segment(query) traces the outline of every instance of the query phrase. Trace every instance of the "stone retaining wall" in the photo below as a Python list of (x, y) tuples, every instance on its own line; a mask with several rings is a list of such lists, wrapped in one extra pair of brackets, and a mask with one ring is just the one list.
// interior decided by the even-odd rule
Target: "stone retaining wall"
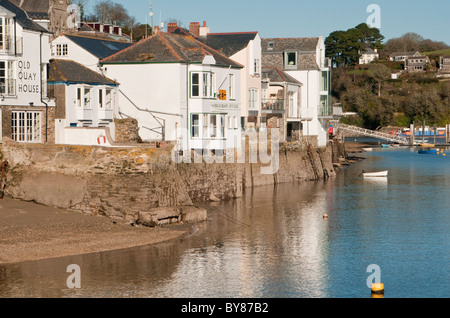
[(5, 194), (14, 198), (31, 201), (50, 206), (63, 208), (93, 215), (103, 215), (149, 225), (159, 225), (182, 221), (189, 222), (204, 220), (207, 212), (194, 206), (196, 202), (227, 200), (240, 197), (246, 189), (256, 186), (290, 182), (297, 182), (326, 179), (335, 175), (332, 160), (332, 147), (318, 149), (308, 145), (304, 140), (284, 145), (280, 150), (279, 159), (279, 171), (275, 174), (261, 174), (261, 163), (209, 163), (175, 163), (172, 159), (171, 147), (157, 149), (143, 145), (131, 148), (110, 148), (91, 146), (78, 146), (31, 144), (18, 144), (5, 137), (1, 149), (2, 160), (9, 161)]

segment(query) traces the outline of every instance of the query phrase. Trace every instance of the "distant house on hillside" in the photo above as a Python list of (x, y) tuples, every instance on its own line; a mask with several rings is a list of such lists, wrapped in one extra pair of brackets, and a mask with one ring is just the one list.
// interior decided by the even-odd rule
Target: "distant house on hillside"
[(417, 51), (413, 51), (409, 52), (394, 52), (390, 54), (390, 61), (405, 61), (407, 57), (414, 57), (421, 56), (421, 53)]
[(439, 71), (443, 73), (450, 73), (450, 56), (441, 56), (440, 59), (440, 64)]
[(405, 71), (409, 73), (418, 72), (423, 72), (426, 70), (427, 64), (428, 64), (430, 63), (430, 59), (426, 56), (410, 56), (405, 58)]
[(364, 49), (360, 52), (359, 64), (369, 64), (373, 61), (379, 59), (379, 54), (377, 49), (373, 49), (369, 47)]

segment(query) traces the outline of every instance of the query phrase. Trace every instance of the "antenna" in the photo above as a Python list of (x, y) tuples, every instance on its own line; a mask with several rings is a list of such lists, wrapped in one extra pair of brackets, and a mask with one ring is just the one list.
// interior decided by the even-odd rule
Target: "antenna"
[(152, 32), (153, 34), (153, 27), (154, 29), (153, 22), (153, 14), (151, 0), (150, 1), (150, 12), (149, 14), (151, 18), (151, 22)]

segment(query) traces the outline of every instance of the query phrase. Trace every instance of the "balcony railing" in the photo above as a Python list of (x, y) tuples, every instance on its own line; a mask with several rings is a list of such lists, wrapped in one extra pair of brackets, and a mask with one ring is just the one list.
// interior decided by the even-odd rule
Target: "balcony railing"
[(319, 112), (318, 116), (321, 117), (332, 117), (333, 115), (333, 107), (331, 106), (323, 105), (319, 105)]
[(314, 116), (313, 109), (308, 108), (304, 107), (300, 108), (300, 119), (305, 121), (309, 121), (313, 120)]
[(341, 106), (333, 106), (333, 116), (338, 117), (342, 117), (343, 115), (343, 111)]
[(285, 104), (284, 99), (263, 99), (262, 102), (262, 113), (284, 113), (285, 109)]
[(92, 109), (84, 108), (77, 108), (76, 112), (77, 120), (82, 121), (86, 121), (93, 120), (93, 116)]
[(98, 110), (98, 116), (100, 120), (113, 120), (113, 111), (112, 109), (102, 108)]

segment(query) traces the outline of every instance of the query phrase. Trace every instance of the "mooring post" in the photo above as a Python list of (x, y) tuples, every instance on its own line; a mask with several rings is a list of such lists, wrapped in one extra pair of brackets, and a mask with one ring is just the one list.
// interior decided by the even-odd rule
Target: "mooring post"
[(414, 134), (415, 136), (414, 128), (414, 124), (411, 124), (410, 127), (410, 144), (413, 145), (414, 145)]

